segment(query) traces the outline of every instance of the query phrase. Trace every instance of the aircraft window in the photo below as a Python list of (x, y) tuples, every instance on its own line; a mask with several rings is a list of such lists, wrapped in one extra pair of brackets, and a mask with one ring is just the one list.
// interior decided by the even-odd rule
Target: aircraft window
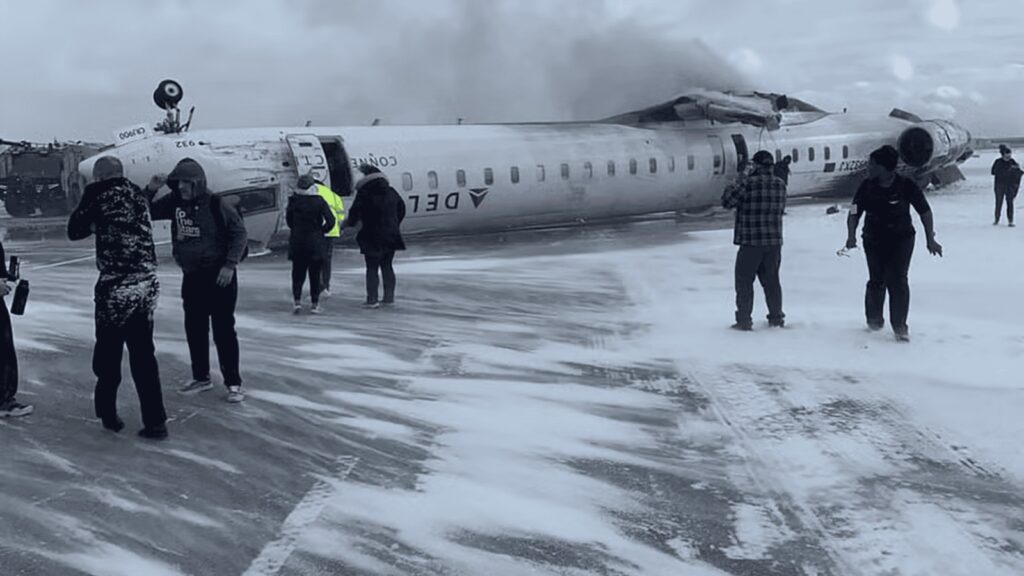
[(222, 199), (233, 197), (237, 197), (237, 209), (243, 216), (248, 215), (272, 211), (277, 209), (278, 199), (278, 187), (267, 187), (265, 188), (253, 188), (238, 190), (220, 194)]
[(846, 145), (844, 145), (842, 151), (843, 159), (847, 159), (849, 156), (849, 147)]
[(593, 176), (593, 167), (591, 162), (584, 162), (584, 177), (587, 179), (591, 179)]
[(408, 191), (412, 190), (413, 186), (413, 178), (411, 173), (406, 172), (402, 174), (402, 186), (404, 191)]
[(545, 181), (545, 169), (544, 165), (537, 165), (537, 182), (541, 182)]
[(722, 163), (722, 157), (718, 154), (714, 155), (714, 160), (713, 165), (715, 169), (717, 169), (721, 167)]
[(608, 176), (614, 177), (616, 174), (616, 165), (614, 161), (608, 161), (607, 166), (607, 170)]
[(638, 167), (637, 160), (632, 158), (629, 162), (629, 171), (631, 175), (636, 175), (637, 173)]
[(831, 159), (831, 152), (830, 147), (826, 146), (825, 148), (824, 146), (824, 159), (827, 161)]
[(520, 179), (519, 167), (513, 166), (510, 170), (510, 178), (512, 183), (519, 183)]
[(461, 188), (466, 187), (466, 174), (464, 170), (458, 169), (456, 173), (457, 186)]
[(430, 189), (438, 189), (438, 178), (437, 173), (433, 171), (428, 171), (428, 185)]
[(653, 174), (657, 172), (657, 160), (654, 158), (650, 158), (649, 161), (649, 171), (652, 175)]
[(675, 172), (675, 169), (676, 165), (674, 156), (669, 156), (668, 159), (668, 171), (671, 172)]
[(492, 185), (494, 181), (494, 176), (492, 168), (484, 168), (484, 179), (486, 185)]
[(815, 150), (812, 146), (811, 148), (808, 148), (808, 161), (812, 163), (815, 159)]
[(691, 171), (695, 169), (695, 156), (691, 155), (687, 155), (687, 169)]
[(570, 176), (570, 172), (569, 165), (565, 163), (561, 164), (561, 176), (563, 180), (568, 180)]
[(799, 150), (795, 148), (792, 151), (792, 163), (796, 163), (799, 162)]

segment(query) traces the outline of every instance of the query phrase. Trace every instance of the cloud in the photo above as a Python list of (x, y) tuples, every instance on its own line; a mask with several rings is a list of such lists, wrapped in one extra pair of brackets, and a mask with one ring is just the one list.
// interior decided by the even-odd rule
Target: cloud
[(912, 80), (915, 73), (913, 64), (907, 57), (900, 55), (895, 55), (890, 58), (890, 65), (891, 73), (899, 80), (906, 82)]
[(938, 98), (948, 100), (955, 100), (963, 97), (963, 93), (958, 89), (952, 86), (940, 86), (935, 90), (934, 95)]
[(928, 9), (926, 13), (929, 23), (938, 28), (946, 30), (952, 30), (956, 29), (960, 26), (961, 14), (957, 0), (930, 0)]
[(943, 0), (861, 0), (820, 11), (812, 0), (791, 0), (790, 7), (761, 11), (763, 1), (705, 2), (698, 0), (311, 0), (165, 0), (152, 5), (131, 0), (90, 0), (89, 4), (55, 0), (0, 0), (6, 45), (27, 47), (6, 60), (0, 79), (0, 136), (12, 139), (110, 139), (114, 128), (161, 118), (149, 97), (157, 82), (170, 76), (184, 83), (186, 106), (196, 105), (195, 128), (288, 125), (363, 125), (378, 117), (388, 124), (508, 121), (587, 120), (651, 105), (693, 87), (819, 93), (831, 109), (891, 106), (896, 99), (914, 100), (942, 85), (977, 92), (986, 102), (957, 100), (962, 118), (980, 122), (979, 132), (1010, 129), (1024, 134), (1024, 116), (995, 111), (996, 105), (1013, 107), (1013, 96), (1024, 91), (1024, 49), (1012, 41), (1020, 25), (1007, 18), (973, 16), (998, 14), (1008, 0), (974, 0), (962, 3)]

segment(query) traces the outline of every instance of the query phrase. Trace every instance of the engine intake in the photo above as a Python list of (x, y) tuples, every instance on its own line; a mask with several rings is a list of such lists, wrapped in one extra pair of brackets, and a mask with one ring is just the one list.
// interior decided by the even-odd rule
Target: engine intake
[(935, 168), (958, 161), (970, 149), (970, 134), (963, 128), (952, 122), (940, 120), (931, 120), (917, 123), (903, 131), (897, 142), (897, 148), (903, 163), (915, 168)]

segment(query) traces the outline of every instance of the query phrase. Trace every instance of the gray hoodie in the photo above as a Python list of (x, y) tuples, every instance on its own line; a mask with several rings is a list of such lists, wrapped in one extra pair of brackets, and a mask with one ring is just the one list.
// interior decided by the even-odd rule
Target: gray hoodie
[[(241, 216), (232, 204), (213, 194), (207, 188), (205, 172), (199, 163), (187, 157), (179, 162), (168, 177), (167, 184), (171, 192), (155, 200), (153, 191), (147, 191), (151, 196), (151, 215), (153, 220), (171, 220), (172, 252), (176, 261), (185, 273), (214, 270), (226, 266), (234, 268), (241, 259), (247, 243), (247, 233)], [(196, 197), (190, 201), (184, 201), (178, 191), (178, 181), (189, 180), (195, 183)]]

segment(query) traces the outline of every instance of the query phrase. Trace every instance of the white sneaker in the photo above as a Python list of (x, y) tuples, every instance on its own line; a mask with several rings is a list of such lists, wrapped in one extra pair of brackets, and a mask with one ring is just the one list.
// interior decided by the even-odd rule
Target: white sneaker
[(319, 304), (314, 304), (316, 305), (313, 305), (310, 311), (311, 314), (317, 315), (322, 313), (322, 309)]
[(300, 303), (295, 303), (293, 306), (293, 313), (294, 315), (298, 315), (301, 313), (302, 307)]
[(178, 389), (178, 394), (189, 395), (207, 391), (213, 388), (212, 382), (210, 379), (202, 380), (197, 380), (193, 379)]
[(225, 400), (229, 403), (239, 403), (245, 400), (245, 394), (241, 386), (229, 386), (228, 389), (228, 393)]
[(363, 302), (362, 307), (369, 309), (375, 309), (380, 308), (380, 303), (378, 302)]
[(321, 293), (321, 297), (326, 297), (328, 298), (332, 296), (331, 290), (329, 289), (323, 289)]

